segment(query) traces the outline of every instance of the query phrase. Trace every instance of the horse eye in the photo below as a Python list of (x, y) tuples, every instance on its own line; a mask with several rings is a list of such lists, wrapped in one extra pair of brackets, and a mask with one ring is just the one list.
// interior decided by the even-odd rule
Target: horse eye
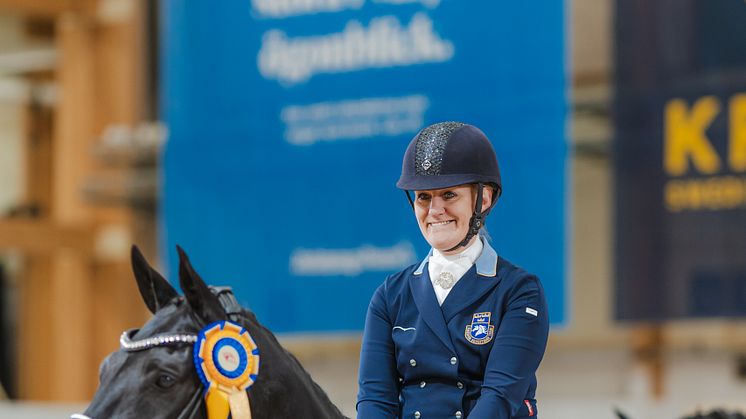
[(173, 376), (172, 376), (168, 374), (161, 374), (158, 378), (157, 382), (157, 386), (164, 389), (169, 388), (174, 385), (176, 381)]

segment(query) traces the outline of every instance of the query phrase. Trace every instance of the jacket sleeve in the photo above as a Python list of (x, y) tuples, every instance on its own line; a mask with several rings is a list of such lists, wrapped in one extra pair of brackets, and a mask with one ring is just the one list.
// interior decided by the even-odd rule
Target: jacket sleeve
[(547, 309), (542, 287), (536, 277), (528, 275), (518, 280), (513, 288), (488, 359), (480, 396), (468, 417), (470, 419), (508, 419), (516, 414), (523, 404), (526, 394), (543, 356), (548, 338), (549, 324)]
[(359, 381), (359, 389), (357, 405), (358, 419), (397, 418), (399, 410), (399, 397), (398, 374), (396, 365), (394, 344), (391, 337), (392, 323), (388, 314), (385, 294), (386, 282), (376, 290), (371, 300), (367, 313), (363, 336), (360, 360)]

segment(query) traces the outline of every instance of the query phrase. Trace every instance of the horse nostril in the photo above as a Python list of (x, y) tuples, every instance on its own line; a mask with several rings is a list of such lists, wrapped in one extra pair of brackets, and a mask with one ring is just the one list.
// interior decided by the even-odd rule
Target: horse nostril
[(81, 414), (75, 413), (70, 416), (70, 419), (93, 419), (83, 414)]

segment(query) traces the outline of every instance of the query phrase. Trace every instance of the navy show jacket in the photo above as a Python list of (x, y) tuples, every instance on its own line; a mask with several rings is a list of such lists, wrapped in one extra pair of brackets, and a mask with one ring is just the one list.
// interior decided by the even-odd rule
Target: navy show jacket
[(549, 322), (543, 289), (538, 278), (498, 256), (485, 240), (482, 253), (475, 263), (453, 287), (440, 307), (428, 274), (427, 263), (429, 258), (387, 278), (374, 294), (368, 308), (361, 352), (357, 409), (359, 419), (428, 418), (510, 419), (536, 417), (536, 372), (544, 353), (548, 336)]

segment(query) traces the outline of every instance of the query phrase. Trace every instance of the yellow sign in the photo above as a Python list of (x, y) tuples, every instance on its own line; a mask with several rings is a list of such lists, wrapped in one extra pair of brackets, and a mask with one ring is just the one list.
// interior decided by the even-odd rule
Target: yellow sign
[(663, 166), (666, 174), (671, 178), (664, 186), (664, 201), (666, 209), (671, 212), (692, 210), (697, 211), (713, 211), (746, 208), (746, 178), (743, 174), (746, 170), (746, 93), (734, 94), (728, 101), (727, 112), (728, 139), (724, 157), (720, 155), (708, 136), (707, 132), (721, 111), (722, 105), (720, 100), (714, 96), (705, 96), (694, 101), (690, 108), (685, 100), (677, 98), (667, 102), (664, 111), (664, 135)]

